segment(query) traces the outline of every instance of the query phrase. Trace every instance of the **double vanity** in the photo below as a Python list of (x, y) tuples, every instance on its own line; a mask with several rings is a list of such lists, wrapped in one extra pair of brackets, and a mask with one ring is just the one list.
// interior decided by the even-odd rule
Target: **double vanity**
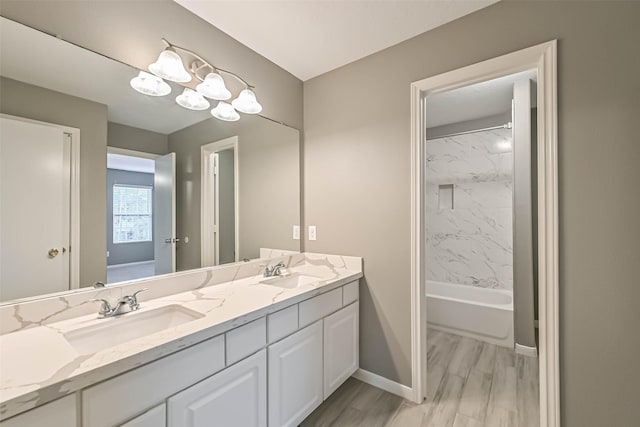
[[(4, 427), (25, 426), (143, 427), (240, 426), (296, 426), (358, 369), (359, 279), (362, 275), (362, 258), (303, 253), (166, 275), (103, 288), (83, 290), (0, 306), (0, 425)], [(102, 298), (113, 310), (119, 300), (124, 314), (109, 316)], [(264, 277), (265, 269), (273, 273), (278, 263), (283, 263), (271, 277)], [(132, 299), (134, 292), (147, 289)]]

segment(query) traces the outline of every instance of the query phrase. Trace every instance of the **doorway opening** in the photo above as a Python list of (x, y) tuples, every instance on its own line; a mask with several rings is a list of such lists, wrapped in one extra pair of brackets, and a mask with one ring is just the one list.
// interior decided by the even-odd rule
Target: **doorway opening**
[(144, 278), (175, 271), (175, 213), (175, 157), (173, 153), (163, 156), (147, 153), (108, 147), (107, 162), (107, 284)]
[(202, 267), (212, 266), (239, 261), (239, 187), (238, 136), (225, 139), (201, 146), (201, 263)]
[[(438, 393), (459, 393), (462, 399), (466, 383), (485, 404), (465, 408), (460, 403), (460, 417), (474, 418), (477, 423), (486, 423), (490, 414), (517, 416), (517, 408), (490, 407), (491, 389), (519, 380), (516, 375), (528, 368), (533, 373), (539, 369), (539, 392), (533, 387), (526, 391), (539, 401), (539, 410), (526, 415), (528, 419), (539, 418), (541, 427), (559, 425), (558, 289), (557, 154), (556, 75), (556, 45), (554, 41), (412, 83), (412, 388), (414, 401), (435, 400)], [(516, 77), (508, 92), (526, 98), (522, 107), (492, 110), (485, 99), (474, 116), (462, 117), (472, 107), (481, 88), (510, 77)], [(500, 369), (504, 378), (495, 378), (498, 354), (508, 361), (528, 352), (522, 366)], [(534, 335), (534, 283), (538, 284), (539, 341)], [(452, 108), (430, 109), (430, 99), (441, 107), (449, 103)], [(440, 112), (455, 115), (451, 121), (439, 117)], [(476, 304), (451, 305), (465, 300), (477, 300)], [(471, 97), (462, 102), (460, 96), (466, 90)], [(512, 348), (520, 343), (518, 356)], [(529, 146), (522, 142), (528, 133)], [(447, 374), (452, 381), (444, 386)], [(539, 344), (539, 359), (534, 357)], [(532, 106), (538, 111), (531, 115)]]

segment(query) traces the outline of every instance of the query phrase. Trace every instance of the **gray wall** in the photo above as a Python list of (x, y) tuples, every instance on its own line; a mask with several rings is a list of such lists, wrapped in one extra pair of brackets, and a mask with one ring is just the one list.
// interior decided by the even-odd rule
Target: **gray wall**
[(80, 286), (91, 286), (95, 281), (106, 281), (106, 242), (104, 230), (106, 218), (106, 156), (107, 134), (107, 107), (101, 104), (2, 77), (0, 77), (0, 112), (8, 114), (80, 129), (81, 152), (80, 159)]
[(305, 241), (306, 251), (364, 256), (365, 277), (361, 283), (361, 367), (395, 381), (410, 385), (410, 86), (412, 82), (553, 39), (558, 39), (559, 174), (560, 210), (560, 314), (561, 410), (562, 426), (634, 426), (640, 418), (637, 386), (640, 382), (637, 356), (640, 352), (638, 267), (640, 263), (638, 213), (640, 206), (640, 147), (636, 123), (640, 113), (640, 62), (638, 58), (640, 2), (520, 2), (503, 1), (482, 10), (304, 83), (304, 223), (318, 226), (318, 241)]
[(235, 262), (235, 224), (234, 179), (234, 150), (230, 149), (218, 152), (218, 165), (219, 171), (218, 175), (219, 185), (219, 262), (221, 264)]
[[(64, 39), (144, 70), (155, 61), (165, 46), (161, 41), (163, 37), (175, 44), (186, 47), (197, 52), (216, 66), (236, 72), (255, 87), (255, 92), (264, 108), (262, 114), (302, 129), (302, 84), (300, 80), (171, 0), (132, 0), (124, 1), (102, 0), (83, 1), (15, 0), (2, 0), (0, 13), (6, 17), (49, 33), (59, 35)], [(229, 88), (237, 94), (238, 85), (233, 85), (229, 78)]]
[(107, 145), (111, 147), (115, 147), (154, 154), (163, 155), (168, 153), (168, 135), (112, 122), (108, 122), (108, 136)]
[[(257, 116), (243, 115), (239, 122), (224, 122), (212, 118), (169, 135), (169, 150), (176, 153), (177, 235), (181, 240), (177, 247), (177, 269), (182, 270), (200, 267), (201, 164), (200, 151), (202, 145), (238, 135), (239, 201), (239, 259), (259, 257), (259, 247), (266, 247), (298, 251), (300, 247), (300, 241), (292, 239), (292, 225), (300, 223), (299, 134), (296, 130)], [(189, 237), (189, 242), (185, 244), (185, 237)]]
[(107, 260), (107, 265), (113, 265), (152, 260), (154, 259), (154, 246), (153, 241), (149, 242), (137, 242), (113, 244), (113, 185), (120, 184), (153, 187), (154, 181), (154, 175), (149, 173), (144, 173), (127, 171), (112, 169), (107, 169), (107, 218), (106, 223), (107, 237), (107, 250), (109, 253)]

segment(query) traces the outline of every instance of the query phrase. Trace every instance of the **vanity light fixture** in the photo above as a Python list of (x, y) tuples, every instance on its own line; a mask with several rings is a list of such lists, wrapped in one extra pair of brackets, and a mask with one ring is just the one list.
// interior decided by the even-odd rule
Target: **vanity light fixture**
[(224, 121), (236, 121), (240, 119), (240, 116), (236, 110), (232, 106), (232, 105), (224, 101), (219, 101), (217, 106), (213, 109), (211, 111), (212, 116)]
[(137, 91), (144, 94), (152, 96), (163, 96), (168, 95), (171, 91), (171, 87), (164, 81), (160, 78), (144, 71), (140, 71), (139, 74), (130, 81), (130, 85)]
[[(184, 88), (183, 93), (176, 98), (176, 102), (184, 108), (195, 110), (203, 110), (210, 107), (210, 103), (205, 97), (219, 101), (217, 106), (211, 110), (212, 116), (225, 121), (235, 121), (240, 119), (239, 111), (246, 114), (259, 114), (262, 110), (262, 106), (257, 100), (252, 86), (235, 73), (215, 67), (196, 53), (188, 49), (172, 44), (163, 38), (166, 48), (160, 54), (157, 61), (147, 67), (154, 75), (141, 71), (138, 76), (131, 80), (131, 86), (136, 90), (144, 94), (155, 96), (167, 95), (171, 91), (170, 87), (163, 79), (181, 84)], [(232, 94), (227, 88), (222, 74), (233, 77), (243, 84), (244, 88), (231, 103), (225, 101), (231, 98)], [(194, 89), (184, 84), (192, 81), (194, 77), (201, 82)], [(190, 59), (189, 68), (185, 68), (185, 64), (179, 53), (188, 55)]]
[(176, 97), (176, 102), (181, 106), (188, 109), (195, 110), (204, 110), (210, 108), (210, 103), (199, 93), (189, 88), (185, 88), (182, 94)]
[(237, 110), (244, 113), (249, 114), (256, 114), (262, 111), (262, 106), (257, 102), (255, 94), (252, 90), (247, 88), (241, 91), (238, 97), (232, 101), (232, 106)]
[(192, 80), (192, 76), (185, 70), (183, 63), (180, 57), (170, 45), (161, 53), (157, 61), (149, 65), (149, 70), (157, 76), (170, 81), (182, 83), (183, 82), (188, 82)]
[(207, 74), (203, 82), (197, 85), (196, 89), (199, 93), (208, 98), (216, 100), (228, 100), (232, 96), (230, 91), (225, 87), (224, 81), (222, 77), (218, 72), (212, 72)]

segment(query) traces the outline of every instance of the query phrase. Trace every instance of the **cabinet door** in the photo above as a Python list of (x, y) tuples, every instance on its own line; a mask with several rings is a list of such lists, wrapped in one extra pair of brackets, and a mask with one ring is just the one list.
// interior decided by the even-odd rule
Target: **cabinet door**
[(120, 427), (166, 427), (166, 404), (161, 404), (148, 411), (124, 424)]
[(266, 395), (267, 389), (266, 350), (262, 350), (254, 355), (183, 391), (168, 399), (168, 427), (209, 427), (213, 426), (236, 427), (267, 427), (267, 402)]
[(269, 347), (269, 427), (296, 426), (323, 402), (322, 365), (322, 321), (319, 321)]
[(324, 397), (326, 399), (331, 394), (348, 378), (358, 369), (359, 363), (359, 307), (358, 302), (356, 302), (329, 316), (324, 319)]

